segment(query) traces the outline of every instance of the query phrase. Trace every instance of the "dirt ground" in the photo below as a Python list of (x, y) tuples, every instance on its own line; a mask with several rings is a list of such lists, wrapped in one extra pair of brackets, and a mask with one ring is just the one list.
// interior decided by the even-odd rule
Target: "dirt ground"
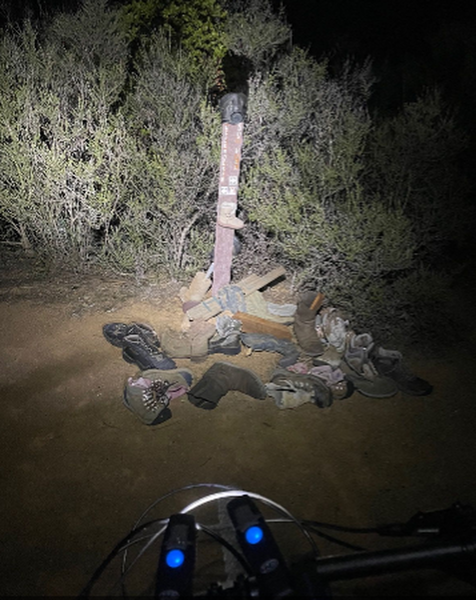
[[(181, 314), (177, 283), (149, 286), (117, 280), (63, 278), (38, 281), (30, 274), (11, 271), (3, 274), (0, 287), (0, 320), (2, 327), (0, 390), (1, 506), (0, 537), (2, 560), (1, 595), (76, 596), (115, 544), (127, 534), (144, 510), (161, 496), (180, 487), (204, 482), (234, 486), (271, 498), (298, 517), (356, 527), (369, 527), (382, 523), (405, 521), (417, 512), (442, 509), (458, 501), (476, 506), (475, 466), (476, 448), (476, 370), (474, 366), (474, 328), (468, 330), (466, 342), (441, 349), (441, 356), (429, 358), (414, 352), (409, 359), (412, 370), (433, 384), (435, 392), (423, 398), (399, 394), (389, 399), (373, 399), (357, 394), (322, 411), (308, 404), (293, 411), (279, 411), (270, 399), (259, 401), (234, 391), (225, 396), (215, 411), (199, 410), (184, 397), (172, 401), (172, 419), (154, 428), (143, 425), (122, 403), (123, 381), (138, 370), (123, 360), (119, 349), (106, 342), (101, 332), (104, 323), (142, 321), (159, 329), (165, 325), (179, 326)], [(362, 596), (460, 595), (475, 596), (474, 588), (442, 572), (430, 571), (351, 581), (335, 587), (335, 595)], [(266, 382), (280, 355), (258, 352), (249, 357), (243, 353), (228, 360), (254, 370)], [(342, 538), (373, 550), (415, 541), (340, 534)], [(166, 502), (153, 518), (166, 517), (205, 492), (195, 489)], [(185, 359), (176, 362), (193, 370), (195, 383), (214, 361), (227, 358), (217, 355), (197, 364)], [(301, 536), (288, 542), (282, 535), (285, 553), (296, 557), (310, 550)], [(348, 553), (344, 548), (316, 539), (322, 555)]]

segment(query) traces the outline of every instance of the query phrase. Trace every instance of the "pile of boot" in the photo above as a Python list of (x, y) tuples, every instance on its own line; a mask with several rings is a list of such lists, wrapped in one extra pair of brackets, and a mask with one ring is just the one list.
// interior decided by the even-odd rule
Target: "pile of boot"
[(327, 365), (343, 373), (346, 381), (351, 382), (354, 388), (364, 395), (376, 398), (387, 398), (393, 396), (399, 391), (411, 395), (421, 396), (430, 394), (433, 388), (427, 381), (413, 374), (405, 364), (401, 353), (394, 350), (387, 350), (375, 344), (370, 333), (357, 334), (349, 328), (349, 322), (339, 310), (333, 307), (322, 308), (317, 301), (318, 293), (310, 291), (301, 295), (294, 318), (294, 333), (303, 354), (311, 357), (315, 366)]

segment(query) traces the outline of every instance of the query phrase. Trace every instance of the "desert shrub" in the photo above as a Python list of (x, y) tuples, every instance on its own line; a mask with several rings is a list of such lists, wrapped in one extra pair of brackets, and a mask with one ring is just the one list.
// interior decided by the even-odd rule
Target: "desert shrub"
[(172, 276), (204, 267), (213, 246), (217, 192), (217, 182), (220, 147), (220, 116), (205, 103), (202, 83), (190, 76), (189, 63), (186, 54), (172, 48), (166, 36), (159, 32), (152, 37), (137, 59), (132, 93), (126, 104), (129, 127), (136, 141), (135, 174), (134, 191), (114, 231), (111, 251), (115, 253), (120, 246), (122, 255), (127, 247), (131, 260), (142, 260), (141, 270), (166, 270)]
[(119, 33), (114, 13), (107, 10), (104, 1), (96, 2), (89, 0), (75, 16), (62, 14), (54, 19), (43, 38), (27, 23), (23, 28), (5, 33), (0, 44), (0, 78), (2, 91), (0, 95), (0, 216), (16, 233), (23, 247), (54, 261), (87, 261), (94, 250), (96, 239), (102, 240), (124, 201), (124, 180), (128, 178), (128, 162), (133, 150), (122, 116), (115, 108), (121, 93), (126, 75), (127, 47)]
[[(240, 233), (243, 254), (234, 263), (234, 280), (251, 271), (262, 273), (278, 263), (286, 267), (295, 292), (306, 288), (323, 290), (329, 301), (345, 310), (357, 328), (387, 336), (396, 329), (408, 340), (435, 320), (451, 281), (438, 267), (443, 247), (470, 237), (472, 216), (466, 199), (467, 189), (456, 168), (458, 157), (466, 142), (437, 92), (429, 92), (392, 116), (379, 117), (368, 112), (373, 83), (371, 61), (359, 65), (348, 60), (337, 74), (330, 74), (325, 60), (319, 61), (291, 42), (290, 29), (282, 16), (274, 14), (268, 0), (228, 0), (226, 16), (220, 11), (218, 45), (226, 43), (227, 57), (246, 67), (249, 108), (245, 124), (239, 193), (240, 215), (248, 224)], [(214, 242), (221, 129), (220, 116), (209, 95), (214, 65), (204, 58), (203, 70), (196, 69), (197, 55), (160, 27), (130, 50), (121, 11), (109, 8), (105, 0), (86, 0), (77, 13), (56, 15), (40, 34), (31, 24), (5, 31), (0, 44), (0, 235), (51, 261), (96, 265), (141, 278), (161, 274), (182, 279), (208, 266)], [(214, 1), (203, 6), (218, 7)]]

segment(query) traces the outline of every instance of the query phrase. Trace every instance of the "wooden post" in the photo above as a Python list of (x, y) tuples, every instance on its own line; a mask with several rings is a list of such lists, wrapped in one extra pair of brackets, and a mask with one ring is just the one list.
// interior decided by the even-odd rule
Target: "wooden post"
[[(237, 194), (241, 155), (243, 128), (243, 122), (236, 124), (224, 122), (222, 126), (222, 140), (217, 215), (219, 211), (221, 203), (225, 201), (231, 201), (237, 204)], [(235, 233), (234, 229), (220, 226), (217, 221), (216, 228), (216, 235), (214, 255), (214, 265), (212, 292), (214, 296), (222, 286), (230, 284), (231, 276), (231, 267), (233, 248), (233, 242)]]

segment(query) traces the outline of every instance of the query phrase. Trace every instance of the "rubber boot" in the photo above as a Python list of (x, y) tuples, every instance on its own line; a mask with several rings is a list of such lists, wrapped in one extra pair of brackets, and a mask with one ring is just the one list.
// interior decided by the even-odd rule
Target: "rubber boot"
[(237, 204), (233, 202), (222, 202), (219, 207), (217, 221), (220, 226), (227, 228), (235, 229), (240, 229), (244, 227), (244, 222), (235, 216)]
[(203, 376), (200, 380), (188, 393), (188, 397), (191, 403), (200, 408), (210, 410), (216, 408), (220, 399), (230, 390), (236, 390), (257, 399), (262, 399), (266, 398), (267, 394), (266, 388), (257, 375), (250, 370), (238, 367), (230, 363), (224, 362), (216, 362)]
[(299, 345), (305, 354), (312, 356), (319, 356), (324, 353), (324, 348), (317, 334), (315, 324), (316, 316), (319, 309), (311, 309), (311, 305), (317, 294), (311, 291), (303, 294), (300, 299), (294, 318), (294, 323), (293, 327), (294, 333)]

